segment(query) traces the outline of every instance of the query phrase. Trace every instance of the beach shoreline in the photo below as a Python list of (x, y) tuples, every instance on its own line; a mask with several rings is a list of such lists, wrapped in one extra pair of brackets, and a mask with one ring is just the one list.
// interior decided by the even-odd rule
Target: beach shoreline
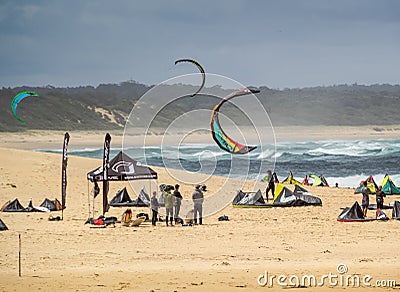
[[(279, 142), (327, 140), (354, 140), (377, 139), (394, 139), (400, 137), (400, 125), (379, 126), (373, 125), (368, 126), (300, 126), (274, 127), (275, 140), (272, 136), (269, 142)], [(32, 130), (24, 132), (0, 132), (0, 148), (22, 149), (26, 150), (49, 149), (61, 149), (64, 131), (42, 130)], [(188, 133), (183, 130), (177, 133), (162, 135), (162, 131), (156, 131), (144, 137), (138, 129), (137, 134), (130, 136), (124, 142), (124, 132), (122, 128), (120, 131), (109, 131), (112, 137), (112, 147), (121, 149), (124, 143), (128, 146), (140, 146), (175, 145)], [(71, 137), (70, 148), (75, 149), (91, 148), (96, 149), (103, 147), (104, 137), (107, 131), (69, 131)], [(185, 143), (190, 143), (213, 144), (211, 136), (206, 130), (200, 134), (195, 133), (186, 138)], [(257, 137), (250, 137), (249, 142), (257, 142)]]

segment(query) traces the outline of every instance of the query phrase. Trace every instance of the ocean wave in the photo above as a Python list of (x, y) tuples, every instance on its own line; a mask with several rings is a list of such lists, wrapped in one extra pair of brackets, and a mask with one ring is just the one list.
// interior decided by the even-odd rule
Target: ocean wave
[[(396, 183), (400, 185), (399, 167), (400, 155), (400, 139), (373, 139), (369, 140), (362, 140), (286, 142), (277, 143), (276, 146), (271, 144), (259, 146), (253, 151), (245, 155), (233, 155), (221, 150), (216, 144), (187, 144), (161, 147), (157, 146), (145, 147), (125, 147), (124, 151), (133, 158), (147, 164), (157, 166), (165, 166), (173, 168), (182, 168), (189, 171), (203, 171), (211, 174), (243, 178), (259, 179), (265, 175), (268, 169), (274, 169), (280, 179), (285, 178), (291, 169), (296, 178), (300, 180), (311, 173), (322, 174), (327, 178), (329, 183), (333, 185), (338, 182), (339, 186), (354, 187), (358, 185), (361, 180), (370, 175), (377, 175), (377, 183), (382, 180), (384, 173), (388, 172), (393, 179), (397, 179)], [(103, 148), (83, 148), (81, 149), (69, 149), (68, 154), (85, 157), (101, 158), (103, 154)], [(36, 151), (61, 153), (63, 149), (53, 149), (45, 150), (41, 149)], [(110, 157), (112, 157), (122, 149), (112, 147)]]

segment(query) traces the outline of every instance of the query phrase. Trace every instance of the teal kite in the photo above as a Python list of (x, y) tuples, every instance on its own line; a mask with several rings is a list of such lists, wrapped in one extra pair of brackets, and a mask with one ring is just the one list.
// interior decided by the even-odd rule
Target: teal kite
[(201, 84), (199, 89), (193, 94), (191, 95), (192, 97), (199, 93), (201, 91), (205, 84), (206, 78), (205, 70), (203, 68), (197, 61), (190, 59), (180, 59), (176, 61), (175, 60), (175, 65), (182, 62), (189, 62), (197, 66), (202, 75), (202, 84)]
[(11, 108), (15, 118), (20, 122), (20, 123), (25, 124), (27, 123), (21, 119), (20, 118), (17, 114), (16, 110), (18, 105), (21, 101), (27, 97), (35, 96), (37, 97), (39, 96), (38, 93), (31, 91), (25, 91), (17, 94), (14, 98), (12, 102)]

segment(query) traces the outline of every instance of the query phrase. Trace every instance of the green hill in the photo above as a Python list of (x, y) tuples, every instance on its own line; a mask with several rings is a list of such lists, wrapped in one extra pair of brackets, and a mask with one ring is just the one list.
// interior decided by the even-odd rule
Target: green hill
[[(96, 87), (91, 86), (70, 88), (40, 87), (1, 88), (0, 93), (0, 131), (15, 131), (48, 129), (49, 130), (107, 130), (122, 129), (128, 116), (136, 101), (152, 87), (135, 82), (123, 82), (119, 84), (103, 84)], [(385, 125), (400, 124), (400, 85), (344, 85), (295, 89), (274, 90), (267, 87), (260, 87), (261, 92), (257, 96), (269, 114), (273, 124), (277, 126), (298, 125), (347, 125), (351, 126), (366, 125)], [(152, 124), (157, 127), (165, 127), (176, 117), (195, 108), (211, 109), (218, 99), (211, 96), (188, 96), (177, 103), (166, 106)], [(18, 115), (28, 123), (24, 126), (14, 118), (11, 109), (11, 103), (14, 96), (18, 93), (27, 90), (37, 91), (40, 96), (27, 98), (18, 105)], [(237, 123), (242, 124), (247, 123), (236, 111), (234, 107), (227, 105), (224, 109), (224, 113), (230, 114)], [(256, 105), (253, 110), (258, 110)]]

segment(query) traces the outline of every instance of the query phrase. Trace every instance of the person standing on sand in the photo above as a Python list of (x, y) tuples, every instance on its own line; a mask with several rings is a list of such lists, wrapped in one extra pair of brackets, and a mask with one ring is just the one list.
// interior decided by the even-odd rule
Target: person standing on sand
[(151, 201), (152, 217), (152, 225), (155, 226), (156, 226), (157, 219), (158, 213), (159, 203), (158, 205), (157, 192), (155, 191), (153, 191), (153, 195), (152, 196)]
[(363, 185), (364, 185), (361, 191), (362, 195), (363, 195), (362, 202), (362, 207), (363, 213), (365, 217), (367, 216), (367, 212), (369, 204), (369, 195), (371, 192), (369, 188), (367, 186), (367, 181), (364, 181)]
[(268, 194), (271, 189), (272, 196), (272, 199), (274, 199), (275, 185), (276, 177), (276, 173), (274, 172), (273, 174), (271, 170), (268, 170), (268, 185), (266, 189), (266, 199), (268, 203)]
[(165, 199), (164, 197), (165, 202), (166, 214), (166, 224), (168, 227), (168, 219), (170, 219), (170, 225), (173, 226), (172, 221), (173, 223), (173, 211), (174, 197), (172, 193), (173, 186), (169, 186), (168, 187), (165, 193)]
[(199, 224), (202, 225), (202, 206), (204, 199), (203, 191), (206, 191), (206, 186), (204, 185), (203, 187), (199, 185), (195, 185), (195, 190), (192, 195), (192, 199), (194, 203), (194, 224), (197, 224), (197, 212), (199, 216)]
[(383, 209), (384, 197), (386, 196), (382, 191), (382, 186), (379, 186), (379, 187), (376, 193), (376, 197), (377, 211), (381, 209)]
[(173, 195), (175, 199), (174, 204), (174, 211), (175, 225), (177, 222), (178, 218), (180, 218), (179, 215), (181, 203), (181, 201), (183, 198), (179, 190), (179, 184), (177, 184), (176, 183), (175, 188)]

